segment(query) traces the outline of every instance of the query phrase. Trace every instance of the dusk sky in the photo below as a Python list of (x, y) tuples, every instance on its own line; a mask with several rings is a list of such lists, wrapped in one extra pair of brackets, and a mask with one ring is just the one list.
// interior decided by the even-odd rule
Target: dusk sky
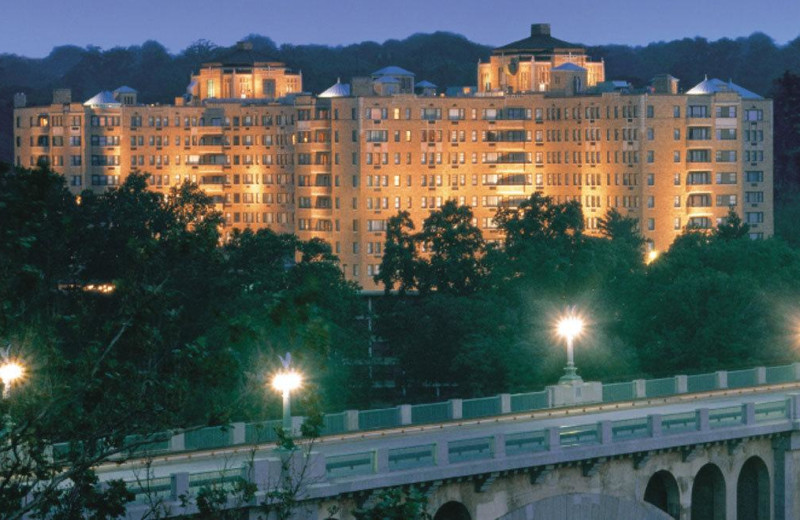
[(568, 2), (532, 0), (410, 0), (381, 2), (362, 0), (310, 0), (288, 1), (257, 0), (141, 0), (134, 2), (83, 0), (68, 2), (61, 0), (3, 0), (2, 12), (4, 21), (0, 35), (0, 52), (42, 58), (55, 46), (71, 44), (80, 46), (95, 45), (105, 49), (117, 46), (138, 45), (149, 39), (161, 42), (172, 53), (178, 53), (197, 39), (205, 39), (222, 46), (229, 46), (250, 33), (268, 36), (277, 43), (343, 45), (369, 40), (401, 39), (418, 32), (448, 31), (461, 34), (478, 43), (498, 45), (526, 37), (531, 23), (550, 22), (554, 36), (572, 42), (592, 45), (612, 43), (643, 45), (649, 42), (699, 36), (714, 40), (724, 37), (737, 38), (760, 30), (783, 44), (800, 36), (800, 0), (681, 0), (659, 1), (627, 0), (575, 0)]

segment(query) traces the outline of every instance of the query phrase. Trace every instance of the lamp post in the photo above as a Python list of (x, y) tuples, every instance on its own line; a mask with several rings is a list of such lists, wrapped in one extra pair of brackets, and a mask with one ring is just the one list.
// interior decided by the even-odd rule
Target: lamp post
[(560, 378), (559, 383), (566, 384), (572, 384), (582, 382), (582, 378), (577, 375), (574, 360), (573, 343), (575, 338), (580, 335), (583, 329), (583, 320), (570, 311), (570, 313), (559, 320), (557, 327), (557, 334), (565, 339), (567, 344), (567, 364), (565, 368), (565, 375)]
[(291, 410), (291, 392), (302, 385), (302, 375), (289, 367), (291, 361), (291, 357), (288, 352), (286, 357), (281, 359), (283, 366), (283, 370), (275, 375), (272, 381), (272, 385), (275, 390), (282, 393), (283, 403), (283, 420), (282, 427), (287, 434), (291, 434), (292, 429)]

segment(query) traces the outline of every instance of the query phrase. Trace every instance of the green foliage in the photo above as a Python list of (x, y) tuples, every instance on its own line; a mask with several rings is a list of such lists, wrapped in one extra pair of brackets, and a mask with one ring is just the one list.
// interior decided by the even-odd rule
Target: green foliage
[(775, 178), (776, 196), (780, 202), (785, 202), (784, 195), (786, 191), (796, 191), (800, 186), (800, 73), (787, 70), (779, 77), (774, 79), (773, 87), (774, 107), (774, 122)]
[[(389, 218), (380, 273), (373, 278), (378, 283), (383, 283), (387, 295), (397, 286), (401, 296), (411, 289), (416, 289), (424, 295), (433, 291), (455, 294), (467, 294), (476, 291), (484, 277), (483, 257), (486, 247), (480, 229), (472, 224), (473, 214), (469, 206), (458, 206), (452, 199), (426, 217), (420, 232), (413, 234), (414, 226), (407, 211)], [(421, 258), (417, 252), (422, 248), (428, 253)]]
[(356, 520), (429, 520), (433, 517), (427, 512), (427, 497), (414, 486), (406, 491), (400, 488), (390, 488), (377, 493), (368, 503), (354, 511), (353, 515)]
[[(8, 414), (13, 422), (0, 433), (0, 508), (12, 519), (25, 514), (50, 518), (106, 517), (130, 499), (117, 484), (97, 489), (91, 468), (113, 456), (121, 457), (153, 441), (152, 433), (184, 427), (279, 415), (280, 397), (265, 390), (265, 379), (278, 363), (274, 353), (292, 350), (300, 368), (318, 376), (307, 381), (306, 390), (343, 405), (361, 388), (357, 383), (331, 385), (327, 370), (351, 376), (349, 359), (366, 351), (366, 333), (356, 319), (361, 309), (356, 287), (345, 281), (329, 246), (319, 241), (304, 242), (287, 235), (242, 233), (220, 247), (219, 218), (208, 197), (189, 184), (174, 187), (168, 199), (147, 190), (146, 175), (132, 174), (121, 187), (100, 195), (84, 192), (79, 205), (66, 189), (63, 178), (47, 170), (0, 170), (0, 299), (0, 335), (27, 366), (28, 380), (14, 388), (10, 399), (0, 401), (0, 414)], [(322, 416), (312, 414), (306, 433), (319, 432)], [(202, 499), (211, 507), (216, 496), (211, 491)], [(102, 284), (114, 288), (104, 293), (91, 290)], [(50, 446), (56, 443), (58, 457), (49, 457)], [(32, 489), (33, 500), (19, 506)]]
[[(380, 302), (376, 331), (398, 358), (403, 375), (401, 386), (416, 401), (446, 396), (474, 396), (528, 389), (552, 378), (563, 363), (563, 351), (553, 348), (552, 320), (564, 305), (579, 303), (602, 310), (608, 333), (589, 354), (580, 353), (589, 373), (597, 373), (609, 368), (625, 371), (635, 370), (635, 355), (623, 340), (623, 315), (638, 276), (644, 272), (642, 239), (633, 222), (611, 211), (603, 222), (603, 230), (611, 240), (586, 237), (583, 233), (583, 217), (578, 203), (557, 204), (551, 199), (536, 193), (518, 207), (498, 210), (496, 222), (507, 238), (503, 248), (486, 248), (478, 231), (471, 226), (471, 213), (450, 203), (431, 213), (419, 235), (405, 235), (404, 241), (426, 245), (427, 251), (417, 263), (414, 279), (421, 281), (419, 297), (386, 297)], [(438, 281), (424, 287), (425, 279)]]
[[(507, 239), (503, 248), (485, 248), (472, 266), (480, 291), (455, 291), (448, 285), (420, 291), (419, 297), (386, 296), (378, 309), (377, 333), (398, 357), (406, 400), (426, 400), (448, 396), (478, 396), (501, 392), (529, 390), (557, 380), (564, 362), (563, 342), (553, 334), (555, 319), (568, 305), (576, 305), (589, 321), (587, 334), (580, 337), (575, 359), (584, 376), (602, 380), (716, 370), (721, 368), (771, 364), (793, 360), (792, 320), (796, 313), (793, 302), (800, 287), (800, 253), (779, 240), (749, 241), (747, 225), (732, 211), (713, 233), (689, 229), (663, 254), (647, 267), (644, 263), (644, 243), (635, 221), (610, 210), (598, 223), (603, 239), (584, 235), (581, 208), (577, 203), (559, 204), (536, 193), (518, 207), (499, 210), (495, 220)], [(461, 239), (452, 235), (442, 244), (470, 244), (469, 251), (481, 250), (469, 231)], [(458, 226), (436, 225), (432, 229), (459, 235)], [(431, 213), (431, 222), (447, 221), (441, 211)], [(431, 262), (424, 257), (434, 255), (430, 247), (417, 268)]]
[(422, 229), (416, 239), (419, 244), (424, 244), (428, 253), (427, 258), (418, 263), (417, 276), (419, 290), (423, 293), (435, 291), (461, 295), (473, 292), (478, 288), (484, 275), (481, 259), (484, 253), (485, 244), (480, 229), (472, 223), (473, 217), (471, 209), (467, 206), (458, 206), (454, 200), (448, 200), (437, 211), (433, 211), (423, 223)]
[(417, 268), (419, 262), (415, 237), (412, 233), (414, 229), (414, 225), (407, 211), (403, 211), (388, 219), (382, 260), (379, 273), (374, 278), (375, 283), (383, 283), (387, 295), (397, 286), (398, 295), (404, 295), (410, 290), (414, 289), (416, 285), (415, 279)]
[(721, 240), (731, 240), (747, 238), (750, 228), (748, 224), (743, 222), (736, 212), (731, 208), (723, 222), (719, 223), (715, 232), (715, 236)]
[(735, 367), (771, 364), (792, 359), (792, 343), (789, 336), (792, 302), (800, 287), (800, 254), (777, 239), (754, 241), (693, 232), (679, 237), (668, 252), (651, 265), (646, 276), (638, 306), (631, 308), (630, 321), (641, 324), (634, 331), (632, 341), (640, 347), (641, 367), (650, 374), (665, 374), (687, 371), (697, 372), (715, 370), (722, 366)]
[(217, 482), (202, 487), (194, 498), (198, 511), (197, 518), (211, 520), (236, 520), (244, 518), (244, 514), (238, 507), (253, 500), (257, 491), (257, 486), (240, 477), (230, 482), (224, 482), (222, 478)]

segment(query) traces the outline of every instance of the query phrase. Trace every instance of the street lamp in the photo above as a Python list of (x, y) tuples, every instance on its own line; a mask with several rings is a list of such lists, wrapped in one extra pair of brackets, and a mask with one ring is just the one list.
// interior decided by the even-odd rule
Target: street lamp
[(0, 380), (2, 380), (3, 386), (2, 396), (4, 400), (9, 397), (12, 384), (22, 378), (24, 374), (24, 367), (16, 361), (7, 359), (0, 366)]
[(275, 375), (272, 381), (272, 385), (275, 390), (282, 393), (283, 401), (283, 429), (287, 434), (291, 434), (292, 429), (291, 412), (291, 392), (302, 385), (302, 375), (298, 372), (289, 368), (291, 361), (291, 357), (288, 352), (286, 357), (281, 359), (283, 366), (283, 370)]
[(557, 331), (558, 335), (566, 339), (568, 360), (565, 369), (565, 375), (560, 378), (559, 383), (564, 383), (569, 384), (583, 381), (577, 374), (574, 362), (573, 343), (574, 338), (580, 335), (583, 329), (584, 324), (582, 319), (574, 314), (574, 311), (570, 311), (570, 313), (559, 320), (557, 326)]

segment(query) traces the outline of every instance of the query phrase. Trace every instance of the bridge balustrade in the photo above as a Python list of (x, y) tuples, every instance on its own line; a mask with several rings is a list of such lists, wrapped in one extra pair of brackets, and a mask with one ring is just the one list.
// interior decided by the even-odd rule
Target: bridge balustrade
[(469, 461), (488, 459), (493, 458), (494, 446), (494, 437), (482, 437), (448, 442), (448, 463), (455, 463)]
[(272, 420), (253, 423), (249, 423), (245, 425), (245, 444), (251, 444), (273, 442), (277, 440), (276, 428), (282, 425), (282, 420)]
[(543, 430), (517, 433), (505, 436), (505, 451), (506, 455), (510, 456), (542, 451), (547, 451), (548, 447), (548, 440), (547, 431)]
[(231, 428), (227, 427), (210, 427), (186, 432), (184, 435), (184, 448), (190, 451), (194, 451), (217, 448), (230, 445), (232, 440), (231, 437)]
[(390, 449), (388, 455), (388, 467), (389, 471), (395, 471), (433, 466), (436, 465), (436, 444), (428, 444), (419, 446)]
[(697, 412), (687, 412), (662, 416), (661, 421), (661, 429), (664, 434), (679, 433), (697, 430)]
[(711, 391), (718, 389), (718, 378), (716, 373), (710, 373), (708, 374), (699, 374), (687, 376), (687, 391), (691, 393)]
[(134, 496), (134, 503), (143, 503), (150, 501), (169, 500), (172, 496), (172, 477), (161, 477), (157, 478), (144, 478), (133, 482), (127, 483), (127, 488)]
[(595, 444), (600, 442), (600, 437), (598, 433), (598, 425), (596, 424), (559, 430), (559, 446), (566, 447), (590, 444)]
[[(454, 399), (445, 402), (408, 405), (372, 410), (353, 410), (324, 415), (322, 435), (337, 435), (355, 432), (454, 421), (478, 419), (512, 413), (534, 412), (553, 408), (547, 391), (508, 394), (472, 399)], [(652, 398), (665, 398), (686, 393), (697, 393), (800, 381), (800, 362), (788, 365), (765, 367), (663, 378), (602, 384), (602, 403), (610, 403)], [(224, 448), (230, 446), (276, 442), (275, 427), (281, 424), (280, 419), (251, 423), (235, 423), (227, 427), (202, 428), (172, 435), (164, 432), (153, 435), (153, 441), (141, 445), (145, 438), (132, 436), (130, 456), (156, 455), (171, 452)], [(694, 419), (690, 416), (668, 421), (663, 426), (666, 431), (690, 430)], [(770, 409), (758, 404), (755, 411), (757, 421), (765, 417), (782, 417), (785, 412), (779, 403)], [(63, 456), (72, 448), (65, 444), (55, 444), (53, 451), (55, 457)]]
[(339, 478), (352, 476), (373, 474), (376, 470), (375, 463), (375, 452), (369, 451), (338, 456), (326, 457), (325, 464), (326, 474), (328, 478)]
[(647, 437), (651, 435), (650, 420), (646, 418), (640, 418), (625, 420), (615, 421), (612, 426), (612, 439), (615, 441), (626, 440)]
[[(553, 453), (567, 455), (588, 446), (595, 455), (599, 446), (623, 453), (640, 451), (643, 440), (664, 437), (683, 437), (683, 443), (707, 442), (708, 434), (726, 429), (775, 425), (770, 431), (788, 431), (794, 428), (793, 420), (800, 409), (800, 396), (792, 395), (787, 399), (714, 408), (700, 408), (686, 412), (651, 415), (613, 421), (604, 420), (566, 427), (535, 428), (527, 431), (489, 435), (470, 435), (470, 430), (451, 430), (441, 441), (421, 443), (417, 445), (389, 446), (360, 452), (332, 455), (316, 454), (323, 468), (320, 483), (333, 484), (338, 481), (377, 475), (412, 474), (419, 478), (419, 471), (428, 468), (443, 468), (480, 461), (505, 460), (522, 456), (526, 467), (537, 463), (529, 457), (552, 457)], [(230, 492), (244, 480), (263, 487), (268, 478), (258, 482), (246, 465), (241, 468), (232, 468), (188, 474), (174, 474), (169, 478), (141, 478), (127, 483), (139, 502), (156, 497), (177, 501), (176, 490), (184, 490), (196, 495), (202, 488), (211, 486)], [(699, 433), (705, 436), (692, 437)]]
[(645, 380), (646, 397), (662, 397), (676, 394), (677, 392), (676, 377), (670, 377), (668, 378), (664, 378), (649, 380)]
[(322, 435), (332, 435), (344, 433), (348, 431), (348, 416), (347, 412), (340, 412), (342, 413), (328, 414), (323, 415), (323, 422)]
[(205, 487), (213, 487), (216, 489), (223, 490), (229, 493), (233, 491), (236, 487), (238, 482), (242, 480), (243, 476), (243, 468), (233, 468), (229, 469), (224, 469), (216, 471), (208, 471), (189, 474), (188, 479), (188, 488), (195, 496), (199, 490)]
[(500, 396), (489, 397), (463, 400), (462, 405), (462, 418), (467, 419), (497, 415), (501, 415), (501, 400)]
[(758, 385), (764, 383), (759, 383), (758, 372), (757, 367), (752, 369), (729, 371), (727, 373), (727, 387), (732, 389)]
[(634, 382), (622, 382), (618, 383), (603, 384), (603, 402), (611, 402), (631, 400), (636, 399), (636, 388)]
[(542, 391), (540, 392), (535, 392), (515, 394), (511, 394), (511, 413), (521, 412), (549, 408), (548, 395), (546, 391)]
[(779, 401), (777, 402), (757, 403), (754, 407), (754, 418), (756, 422), (767, 422), (777, 420), (782, 420), (789, 416), (788, 405), (788, 401)]
[(793, 365), (785, 365), (765, 368), (765, 374), (766, 384), (774, 384), (791, 382), (795, 380), (795, 371)]
[(744, 424), (745, 413), (742, 406), (737, 406), (735, 407), (731, 407), (713, 410), (709, 411), (709, 416), (708, 418), (710, 427), (715, 428), (735, 426), (735, 425)]
[(359, 412), (358, 423), (359, 429), (364, 430), (392, 428), (401, 425), (399, 408), (387, 408), (383, 409), (362, 411)]
[(411, 407), (411, 414), (412, 424), (426, 424), (440, 422), (444, 422), (453, 419), (450, 410), (450, 403), (446, 402), (438, 403), (415, 405)]

